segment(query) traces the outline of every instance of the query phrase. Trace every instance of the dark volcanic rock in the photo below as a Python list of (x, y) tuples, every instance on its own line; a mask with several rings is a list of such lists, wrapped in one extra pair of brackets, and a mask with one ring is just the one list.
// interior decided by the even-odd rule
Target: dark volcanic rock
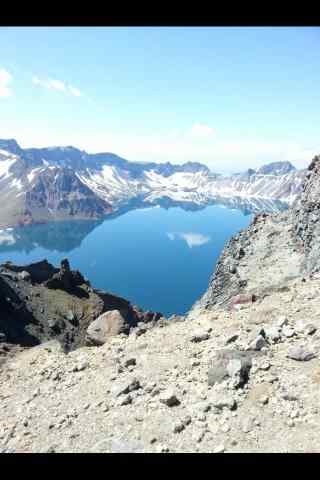
[(83, 284), (91, 285), (86, 281), (79, 271), (71, 271), (70, 268), (69, 262), (66, 258), (61, 261), (61, 266), (59, 271), (51, 276), (52, 277), (45, 282), (45, 286), (52, 289), (61, 289), (66, 291), (70, 291), (74, 290), (79, 286)]
[(60, 270), (51, 265), (46, 259), (42, 261), (38, 262), (24, 266), (18, 266), (11, 263), (13, 262), (7, 262), (0, 266), (0, 274), (7, 275), (11, 272), (18, 273), (17, 277), (20, 278), (19, 275), (26, 271), (30, 276), (30, 278), (33, 283), (41, 283), (46, 281)]
[[(0, 266), (0, 323), (1, 345), (18, 345), (29, 347), (56, 338), (67, 351), (86, 344), (88, 326), (105, 312), (117, 311), (122, 320), (121, 329), (111, 314), (107, 322), (109, 331), (120, 333), (147, 321), (149, 325), (162, 315), (152, 312), (145, 312), (132, 306), (127, 300), (100, 290), (93, 289), (80, 272), (71, 270), (68, 260), (64, 259), (61, 263), (60, 269), (54, 267), (45, 260), (30, 265), (18, 266), (8, 262)], [(22, 271), (28, 274), (21, 275)]]

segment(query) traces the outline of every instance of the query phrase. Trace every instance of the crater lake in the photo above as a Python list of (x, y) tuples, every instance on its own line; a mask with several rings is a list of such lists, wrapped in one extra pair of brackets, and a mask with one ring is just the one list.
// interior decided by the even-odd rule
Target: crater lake
[[(158, 205), (146, 208), (135, 209), (100, 221), (79, 221), (57, 222), (0, 230), (0, 264), (8, 260), (21, 265), (45, 259), (57, 266), (63, 257), (68, 257), (72, 269), (78, 269), (90, 282), (92, 286), (123, 297), (143, 309), (162, 312), (166, 316), (186, 313), (205, 291), (210, 277), (226, 242), (235, 234), (249, 225), (254, 213), (247, 208), (229, 208), (224, 205), (216, 204), (204, 207), (196, 206), (163, 208)], [(284, 209), (283, 205), (274, 205), (273, 209)]]

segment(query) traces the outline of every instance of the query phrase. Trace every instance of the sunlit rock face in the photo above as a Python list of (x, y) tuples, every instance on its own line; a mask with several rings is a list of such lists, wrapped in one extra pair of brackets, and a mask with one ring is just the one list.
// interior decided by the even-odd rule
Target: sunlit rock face
[(304, 267), (309, 274), (320, 270), (320, 262), (319, 258), (320, 244), (320, 226), (319, 222), (320, 212), (320, 156), (315, 156), (308, 169), (301, 196), (297, 199), (292, 212), (295, 236), (298, 243), (304, 251), (305, 257)]

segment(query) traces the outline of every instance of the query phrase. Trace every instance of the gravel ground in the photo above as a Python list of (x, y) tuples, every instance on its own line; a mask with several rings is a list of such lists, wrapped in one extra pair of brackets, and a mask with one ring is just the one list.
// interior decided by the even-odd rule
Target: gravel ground
[[(168, 325), (155, 327), (138, 336), (134, 330), (128, 335), (122, 334), (111, 338), (102, 347), (83, 347), (65, 355), (57, 341), (51, 341), (16, 354), (3, 364), (0, 371), (0, 451), (5, 452), (257, 452), (319, 452), (320, 426), (319, 404), (320, 398), (320, 367), (318, 353), (320, 349), (320, 279), (314, 278), (306, 281), (294, 280), (288, 283), (286, 291), (272, 293), (261, 300), (241, 305), (229, 312), (218, 307), (208, 312), (192, 313), (186, 318)], [(233, 358), (239, 351), (251, 361), (251, 369), (244, 371), (240, 361)], [(226, 376), (222, 379), (218, 379), (222, 370)], [(244, 384), (239, 381), (244, 374)]]

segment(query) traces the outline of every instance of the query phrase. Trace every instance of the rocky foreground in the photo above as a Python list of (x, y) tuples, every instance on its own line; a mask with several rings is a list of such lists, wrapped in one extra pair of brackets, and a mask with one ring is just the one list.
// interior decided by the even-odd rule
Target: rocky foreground
[(319, 452), (320, 424), (320, 366), (319, 362), (320, 342), (320, 278), (311, 278), (305, 281), (297, 280), (288, 283), (287, 288), (250, 303), (237, 305), (229, 312), (218, 307), (193, 318), (178, 318), (165, 326), (161, 324), (145, 331), (132, 329), (129, 335), (123, 334), (112, 337), (101, 346), (83, 347), (66, 354), (57, 341), (47, 342), (19, 353), (7, 360), (0, 373), (0, 447), (2, 452), (301, 452)]
[(6, 263), (0, 269), (0, 345), (4, 346), (0, 368), (0, 452), (320, 452), (320, 249), (319, 215), (320, 211), (320, 157), (316, 157), (310, 165), (301, 197), (290, 211), (281, 214), (256, 216), (249, 228), (241, 232), (226, 245), (205, 294), (187, 315), (166, 320), (158, 313), (144, 312), (123, 299), (93, 289), (80, 273), (71, 271), (68, 262), (63, 261), (59, 270), (45, 262), (23, 268)]

